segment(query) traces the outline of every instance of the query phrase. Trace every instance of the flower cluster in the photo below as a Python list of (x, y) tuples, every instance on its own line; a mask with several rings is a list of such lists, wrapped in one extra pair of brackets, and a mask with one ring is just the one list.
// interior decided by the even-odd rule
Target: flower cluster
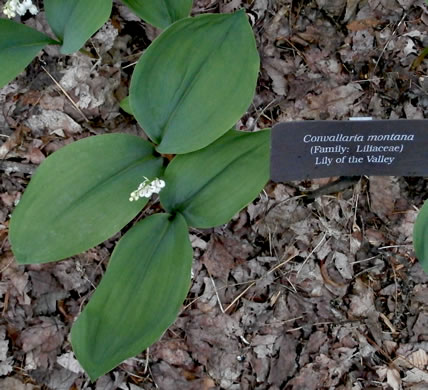
[(155, 193), (160, 193), (161, 189), (165, 187), (165, 183), (163, 180), (156, 178), (151, 181), (146, 177), (144, 175), (144, 182), (140, 183), (137, 190), (133, 191), (130, 195), (129, 201), (136, 201), (140, 198), (144, 197), (149, 198)]
[(39, 12), (38, 11), (37, 7), (32, 3), (32, 0), (23, 0), (21, 3), (21, 0), (8, 0), (5, 5), (3, 9), (3, 13), (9, 18), (13, 18), (17, 14), (23, 16), (28, 10), (31, 14), (35, 15)]

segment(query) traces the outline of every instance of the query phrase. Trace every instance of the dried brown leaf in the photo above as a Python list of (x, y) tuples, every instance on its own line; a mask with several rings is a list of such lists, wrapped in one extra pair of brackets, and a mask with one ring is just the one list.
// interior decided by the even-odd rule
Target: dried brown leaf
[(52, 363), (56, 361), (57, 352), (62, 344), (64, 337), (64, 326), (60, 321), (50, 317), (40, 317), (39, 323), (23, 330), (20, 336), (20, 341), (22, 344), (22, 349), (31, 360), (31, 368), (34, 369), (39, 367), (48, 368)]
[(215, 236), (212, 236), (207, 249), (202, 257), (202, 263), (206, 266), (208, 270), (211, 275), (219, 278), (224, 281), (227, 281), (230, 271), (235, 267), (234, 258), (226, 248), (221, 240)]
[(188, 348), (186, 344), (182, 341), (178, 340), (162, 340), (157, 342), (154, 346), (150, 348), (150, 353), (152, 357), (156, 359), (160, 359), (166, 362), (171, 365), (180, 366), (191, 368), (193, 365), (193, 361), (188, 352), (187, 353)]
[(279, 387), (287, 380), (287, 378), (293, 377), (296, 371), (297, 365), (296, 361), (297, 357), (296, 349), (297, 345), (296, 339), (292, 335), (286, 334), (279, 338), (278, 342), (279, 354), (278, 358), (272, 361), (269, 375), (268, 379), (268, 383), (273, 384)]
[(11, 151), (17, 147), (17, 146), (21, 145), (24, 139), (24, 136), (28, 133), (29, 129), (27, 127), (23, 126), (19, 126), (13, 133), (12, 135), (7, 138), (6, 142), (3, 143), (0, 147), (0, 159), (5, 159)]
[(343, 118), (347, 116), (353, 109), (355, 102), (362, 96), (363, 91), (360, 85), (356, 84), (349, 84), (341, 86), (329, 90), (325, 90), (318, 95), (309, 94), (306, 99), (308, 107), (303, 110), (302, 115), (307, 118), (320, 119), (320, 113), (328, 113), (330, 119)]
[(397, 200), (401, 198), (401, 193), (398, 178), (389, 176), (375, 176), (370, 178), (370, 190), (371, 210), (383, 219), (390, 217), (394, 211)]
[(347, 24), (347, 29), (354, 32), (358, 31), (367, 30), (371, 28), (373, 28), (377, 26), (381, 23), (380, 21), (374, 18), (370, 18), (366, 19), (360, 20), (355, 20)]
[(34, 131), (43, 133), (46, 128), (50, 133), (58, 130), (63, 130), (71, 134), (77, 134), (82, 132), (81, 126), (76, 122), (68, 115), (62, 111), (54, 110), (42, 110), (40, 114), (31, 116), (26, 122), (29, 127)]
[(37, 388), (34, 385), (29, 383), (25, 384), (20, 381), (19, 380), (12, 377), (9, 377), (4, 379), (0, 379), (0, 390), (34, 390)]

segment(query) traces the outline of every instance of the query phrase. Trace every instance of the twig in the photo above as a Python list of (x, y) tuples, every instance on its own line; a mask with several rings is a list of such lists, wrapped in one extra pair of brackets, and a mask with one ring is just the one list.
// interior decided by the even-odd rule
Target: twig
[(297, 278), (299, 274), (305, 265), (306, 263), (315, 251), (318, 249), (323, 245), (324, 245), (324, 242), (323, 242), (327, 234), (328, 233), (324, 233), (324, 235), (320, 241), (313, 249), (308, 255), (304, 261), (301, 265), (298, 271), (297, 270), (296, 278)]
[(291, 256), (284, 261), (278, 264), (272, 268), (264, 275), (258, 279), (257, 279), (253, 281), (236, 297), (233, 300), (226, 308), (223, 312), (227, 312), (244, 294), (260, 280), (261, 280), (268, 275), (284, 265), (290, 261), (297, 256), (297, 254)]
[(369, 261), (377, 258), (379, 256), (377, 255), (375, 256), (374, 256), (364, 259), (355, 261), (350, 263), (350, 265), (352, 265), (360, 263), (367, 261)]
[(371, 271), (379, 267), (381, 265), (376, 265), (374, 266), (373, 266), (369, 268), (365, 269), (358, 273), (354, 276), (354, 280), (363, 274)]
[(149, 366), (148, 369), (148, 370), (151, 378), (154, 384), (156, 389), (160, 388), (159, 387), (156, 382), (154, 378), (151, 370)]
[(286, 330), (285, 332), (291, 332), (300, 330), (305, 326), (310, 327), (324, 325), (339, 325), (351, 323), (361, 322), (364, 320), (362, 319), (352, 319), (350, 320), (344, 320), (335, 322), (329, 321), (323, 322), (319, 322), (307, 324), (304, 325), (299, 327)]
[(296, 195), (298, 196), (291, 197), (273, 204), (267, 209), (263, 218), (266, 218), (269, 213), (276, 207), (288, 202), (288, 201), (297, 200), (297, 199), (306, 197), (306, 195)]
[(143, 372), (145, 376), (147, 372), (149, 367), (149, 348), (147, 348), (146, 351), (146, 358), (144, 370)]
[(399, 334), (395, 328), (392, 324), (387, 316), (383, 313), (379, 313), (380, 318), (383, 320), (386, 325), (391, 331), (392, 334)]
[(404, 244), (400, 245), (392, 245), (380, 247), (378, 249), (380, 250), (394, 248), (407, 247), (411, 247), (414, 245), (410, 244)]
[(407, 15), (408, 14), (404, 12), (404, 13), (400, 21), (394, 30), (390, 37), (387, 41), (383, 48), (383, 49), (376, 62), (373, 71), (373, 75), (374, 75), (377, 69), (379, 63), (387, 47), (392, 40), (393, 39), (395, 38), (395, 35), (398, 29), (401, 25)]
[(186, 310), (197, 301), (202, 297), (200, 296), (199, 296), (195, 298), (190, 301), (190, 303), (189, 303), (185, 306), (183, 308), (180, 313), (180, 314), (184, 312)]
[(94, 64), (91, 68), (91, 72), (101, 63), (101, 59), (102, 59), (100, 54), (98, 50), (94, 44), (92, 39), (90, 39), (90, 41), (98, 57), (96, 60)]
[(385, 357), (389, 362), (391, 366), (397, 369), (397, 367), (392, 359), (388, 353), (384, 350), (373, 340), (369, 337), (369, 336), (365, 335), (364, 336), (370, 345), (372, 345), (377, 351), (379, 353)]
[(253, 281), (252, 283), (239, 294), (226, 308), (224, 311), (225, 312), (227, 312), (242, 296), (252, 287), (256, 284), (256, 281)]
[(300, 319), (304, 319), (304, 315), (296, 317), (290, 319), (281, 321), (277, 321), (271, 322), (268, 324), (266, 325), (277, 325), (284, 324), (286, 323), (295, 321)]
[(335, 193), (340, 192), (356, 184), (360, 180), (360, 176), (341, 176), (340, 178), (315, 190), (309, 192), (305, 194), (308, 200), (314, 200), (318, 197)]
[(268, 108), (274, 104), (278, 104), (281, 100), (281, 98), (275, 98), (264, 107), (262, 109), (255, 119), (253, 124), (250, 126), (249, 131), (254, 131), (255, 128), (258, 121), (262, 115), (264, 115), (265, 112)]
[(225, 309), (224, 311), (223, 306), (219, 296), (218, 293), (215, 283), (210, 273), (209, 275), (210, 279), (214, 288), (215, 293), (220, 309), (223, 314), (225, 313)]
[(383, 80), (385, 79), (382, 77), (376, 77), (374, 78), (367, 79), (361, 80), (354, 80), (350, 83), (358, 83), (371, 82)]
[(125, 69), (132, 66), (136, 65), (138, 62), (138, 61), (134, 62), (133, 62), (129, 64), (122, 67), (122, 69)]
[(143, 380), (146, 379), (146, 378), (131, 372), (123, 368), (122, 369), (123, 371), (129, 375)]
[(70, 96), (67, 92), (52, 75), (48, 72), (44, 66), (41, 66), (42, 68), (53, 81), (56, 85), (67, 98), (71, 103), (74, 107), (80, 114), (85, 120), (87, 122), (89, 122), (89, 120)]
[(361, 230), (358, 225), (357, 222), (357, 215), (358, 207), (359, 195), (357, 192), (355, 195), (355, 208), (353, 217), (353, 221), (352, 228), (353, 232), (357, 232), (356, 231), (360, 232)]
[(297, 257), (297, 254), (291, 256), (284, 261), (278, 264), (272, 268), (267, 272), (267, 275), (273, 272), (284, 265), (290, 261), (294, 258)]
[(394, 311), (394, 315), (395, 319), (397, 317), (398, 303), (398, 287), (397, 276), (396, 271), (393, 264), (391, 262), (391, 266), (394, 276), (395, 292), (394, 296), (395, 304)]
[(4, 272), (6, 269), (10, 267), (10, 266), (14, 261), (15, 260), (13, 256), (12, 259), (8, 262), (9, 263), (5, 265), (7, 266), (5, 266), (0, 270), (0, 274)]

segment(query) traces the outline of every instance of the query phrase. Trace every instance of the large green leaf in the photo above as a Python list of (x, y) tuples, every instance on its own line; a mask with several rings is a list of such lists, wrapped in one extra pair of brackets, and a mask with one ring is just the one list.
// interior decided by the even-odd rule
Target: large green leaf
[(176, 21), (188, 16), (192, 7), (193, 0), (122, 0), (135, 14), (149, 23), (161, 29), (165, 28)]
[(137, 188), (143, 177), (153, 178), (162, 174), (162, 159), (153, 155), (153, 147), (146, 141), (138, 137), (124, 134), (110, 134), (86, 138), (64, 147), (47, 158), (36, 171), (12, 216), (10, 227), (10, 239), (13, 251), (19, 263), (26, 264), (48, 262), (62, 259), (74, 255), (90, 248), (105, 240), (123, 228), (142, 208), (146, 204), (147, 199), (129, 202), (130, 193)]
[(22, 72), (25, 68), (39, 52), (44, 47), (48, 44), (58, 43), (47, 36), (28, 26), (5, 19), (0, 19), (0, 88), (15, 78), (18, 74)]
[(413, 236), (414, 246), (417, 258), (419, 259), (424, 270), (428, 273), (428, 201), (426, 201), (419, 214), (416, 220), (414, 228)]
[(206, 148), (189, 154), (176, 156), (166, 169), (165, 174), (166, 187), (161, 193), (160, 198), (163, 205), (169, 212), (180, 212), (186, 219), (190, 226), (204, 228), (213, 227), (227, 222), (240, 210), (255, 198), (263, 188), (269, 179), (270, 171), (270, 131), (266, 130), (253, 133), (247, 133), (232, 130)]
[(158, 339), (168, 327), (173, 323), (186, 296), (190, 283), (192, 256), (192, 250), (188, 236), (188, 230), (185, 220), (181, 215), (155, 214), (136, 224), (120, 241), (114, 251), (105, 275), (88, 304), (75, 323), (71, 331), (73, 349), (81, 365), (93, 380), (110, 370), (124, 360), (140, 353)]
[(70, 54), (80, 49), (84, 44), (108, 19), (111, 13), (112, 7), (112, 0), (44, 0), (46, 17), (50, 26), (55, 34), (62, 42), (61, 52), (64, 54)]
[(175, 23), (153, 42), (140, 59), (133, 74), (130, 90), (130, 101), (133, 112), (138, 122), (153, 141), (158, 144), (157, 150), (161, 153), (170, 154), (187, 153), (203, 148), (221, 136), (236, 123), (251, 103), (255, 89), (259, 65), (259, 59), (252, 30), (244, 12), (238, 12), (234, 14), (222, 15), (206, 15), (183, 19)]
[(120, 108), (127, 113), (131, 115), (133, 115), (129, 100), (129, 96), (126, 97), (120, 101)]

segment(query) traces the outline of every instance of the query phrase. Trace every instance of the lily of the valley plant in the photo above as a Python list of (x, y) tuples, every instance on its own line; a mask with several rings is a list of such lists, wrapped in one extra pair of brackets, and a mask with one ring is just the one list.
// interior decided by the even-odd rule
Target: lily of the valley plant
[[(259, 66), (259, 59), (253, 34), (245, 13), (203, 15), (192, 18), (187, 16), (192, 4), (187, 0), (165, 1), (136, 1), (126, 0), (126, 4), (137, 13), (164, 30), (142, 55), (132, 76), (129, 99), (125, 102), (150, 140), (126, 134), (110, 134), (89, 137), (70, 144), (49, 156), (36, 171), (11, 218), (9, 236), (15, 257), (20, 264), (46, 263), (68, 258), (101, 243), (129, 224), (143, 209), (152, 195), (158, 196), (165, 212), (149, 216), (134, 224), (121, 238), (113, 252), (104, 276), (73, 325), (71, 333), (72, 347), (80, 363), (93, 381), (126, 359), (140, 353), (158, 339), (177, 317), (190, 285), (192, 251), (187, 227), (208, 228), (224, 224), (257, 196), (269, 179), (270, 131), (244, 132), (231, 130), (251, 103), (255, 90)], [(63, 53), (78, 51), (85, 41), (105, 20), (111, 9), (111, 0), (76, 1), (62, 0), (44, 0), (45, 14), (58, 42), (24, 25), (5, 19), (0, 20), (0, 86), (16, 76), (46, 44), (59, 44)], [(166, 154), (176, 156), (171, 160), (164, 158)]]
[[(158, 339), (175, 319), (187, 294), (190, 283), (192, 252), (187, 227), (208, 228), (224, 224), (256, 197), (269, 179), (270, 130), (250, 133), (231, 130), (252, 101), (259, 68), (259, 59), (252, 31), (245, 13), (206, 15), (189, 18), (192, 0), (121, 0), (139, 16), (164, 31), (142, 55), (133, 73), (129, 96), (120, 106), (133, 114), (150, 140), (126, 134), (112, 134), (89, 137), (66, 146), (48, 157), (36, 171), (11, 218), (9, 236), (16, 259), (21, 265), (56, 261), (70, 257), (101, 243), (122, 229), (141, 212), (152, 195), (159, 196), (165, 212), (149, 216), (134, 224), (120, 240), (113, 252), (104, 277), (73, 325), (71, 335), (73, 349), (80, 363), (93, 381), (126, 359), (140, 353)], [(69, 54), (81, 49), (87, 39), (108, 20), (113, 0), (44, 0), (45, 15), (56, 39), (9, 19), (0, 19), (0, 88), (19, 75), (46, 44), (60, 45), (62, 54)], [(415, 226), (415, 250), (427, 270), (428, 261), (428, 204), (421, 211)], [(8, 0), (3, 11), (8, 18), (38, 11), (29, 0)], [(164, 156), (175, 155), (170, 163)]]

